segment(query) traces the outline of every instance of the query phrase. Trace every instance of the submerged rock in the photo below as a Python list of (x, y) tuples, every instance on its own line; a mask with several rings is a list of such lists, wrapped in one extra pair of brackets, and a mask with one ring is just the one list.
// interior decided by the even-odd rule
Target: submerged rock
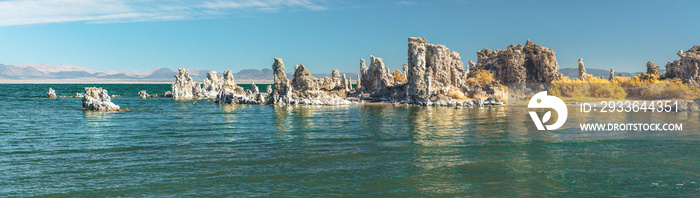
[(142, 90), (138, 93), (138, 97), (139, 97), (143, 99), (147, 98), (148, 97), (157, 97), (157, 95), (155, 94), (148, 94), (146, 90)]
[(139, 97), (143, 99), (144, 99), (148, 97), (147, 91), (146, 93), (146, 90), (142, 90), (138, 93), (138, 97)]
[(50, 98), (55, 98), (57, 97), (55, 92), (56, 91), (51, 88), (49, 88), (47, 92), (47, 97)]
[(83, 110), (92, 111), (116, 111), (120, 110), (120, 107), (111, 102), (111, 99), (107, 91), (101, 88), (91, 87), (86, 87), (83, 96), (82, 102), (83, 106)]
[(687, 51), (680, 50), (677, 54), (680, 58), (679, 60), (669, 61), (666, 66), (666, 73), (667, 77), (674, 78), (680, 78), (683, 82), (690, 83), (695, 83), (700, 82), (700, 46), (695, 45)]

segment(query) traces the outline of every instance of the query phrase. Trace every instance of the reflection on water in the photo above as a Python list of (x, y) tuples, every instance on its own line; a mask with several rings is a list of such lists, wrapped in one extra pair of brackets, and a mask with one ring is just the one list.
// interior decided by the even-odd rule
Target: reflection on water
[[(700, 125), (698, 118), (700, 112), (680, 112), (674, 113), (652, 112), (597, 112), (581, 113), (578, 108), (569, 108), (569, 114), (564, 125), (559, 129), (551, 131), (538, 131), (535, 127), (532, 120), (528, 114), (528, 109), (524, 107), (509, 107), (508, 116), (507, 114), (509, 137), (511, 141), (520, 141), (543, 140), (560, 142), (565, 141), (617, 140), (621, 139), (636, 140), (699, 140), (700, 137), (697, 130)], [(585, 124), (588, 123), (618, 124), (635, 123), (679, 123), (683, 125), (683, 131), (645, 131), (641, 130), (613, 131), (590, 131), (582, 130), (580, 124)]]
[[(161, 98), (140, 99), (134, 94), (141, 90), (168, 90), (170, 85), (108, 85), (110, 92), (124, 96), (114, 99), (115, 103), (132, 110), (128, 112), (80, 112), (80, 98), (50, 99), (39, 97), (23, 97), (24, 90), (39, 90), (32, 94), (43, 96), (46, 89), (40, 85), (0, 85), (8, 95), (0, 95), (3, 112), (0, 116), (0, 188), (0, 197), (55, 196), (120, 197), (164, 197), (181, 196), (202, 197), (293, 196), (414, 197), (512, 197), (535, 196), (568, 197), (591, 196), (672, 197), (699, 197), (700, 159), (696, 157), (700, 147), (697, 141), (665, 141), (661, 138), (641, 141), (631, 133), (582, 133), (568, 124), (561, 130), (546, 132), (527, 132), (521, 128), (532, 124), (525, 109), (507, 107), (491, 108), (466, 108), (424, 107), (385, 105), (310, 106), (220, 105), (202, 99), (197, 103)], [(684, 132), (659, 134), (677, 138), (697, 139), (698, 113), (692, 113), (604, 116), (590, 117), (571, 114), (570, 122), (616, 121), (631, 120), (679, 121), (686, 123)], [(59, 92), (79, 92), (81, 86), (51, 86)]]

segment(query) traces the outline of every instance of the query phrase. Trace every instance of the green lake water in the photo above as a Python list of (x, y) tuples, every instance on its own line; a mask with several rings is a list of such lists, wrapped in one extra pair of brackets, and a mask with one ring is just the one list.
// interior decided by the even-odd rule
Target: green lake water
[[(141, 197), (189, 197), (304, 196), (315, 197), (338, 196), (437, 197), (605, 196), (642, 197), (700, 197), (700, 142), (697, 122), (684, 126), (684, 138), (680, 140), (639, 140), (616, 136), (593, 139), (559, 139), (531, 140), (513, 137), (517, 129), (508, 128), (508, 107), (488, 108), (412, 107), (388, 105), (314, 106), (221, 105), (205, 99), (197, 102), (167, 98), (136, 98), (139, 90), (160, 94), (171, 89), (169, 85), (95, 85), (122, 96), (113, 98), (114, 103), (131, 111), (125, 112), (82, 112), (81, 98), (45, 98), (45, 92), (51, 86), (58, 95), (72, 96), (91, 85), (5, 85), (0, 86), (0, 197), (52, 196)], [(664, 117), (681, 116), (685, 119), (698, 119), (698, 113), (675, 113)], [(557, 133), (570, 136), (577, 131), (564, 129)]]

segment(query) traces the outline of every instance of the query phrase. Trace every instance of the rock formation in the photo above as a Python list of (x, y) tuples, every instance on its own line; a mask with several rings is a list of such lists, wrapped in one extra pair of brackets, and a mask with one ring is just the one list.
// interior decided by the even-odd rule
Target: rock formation
[(157, 94), (148, 94), (146, 90), (142, 90), (138, 93), (138, 97), (142, 98), (143, 99), (147, 98), (148, 97), (157, 97)]
[(216, 97), (222, 88), (224, 80), (221, 78), (217, 77), (217, 72), (215, 71), (211, 71), (206, 74), (206, 77), (203, 82), (203, 87), (201, 95), (201, 97)]
[(371, 62), (369, 67), (364, 66), (364, 60), (361, 60), (361, 83), (362, 91), (376, 97), (384, 97), (388, 96), (387, 90), (389, 91), (388, 87), (394, 86), (394, 81), (393, 77), (389, 71), (389, 68), (384, 65), (382, 58), (378, 57), (370, 56), (370, 62)]
[(655, 65), (655, 63), (651, 61), (648, 61), (646, 65), (647, 67), (647, 74), (654, 74), (659, 75), (659, 66)]
[(476, 67), (475, 63), (471, 60), (468, 61), (468, 66), (469, 68), (467, 70), (468, 73), (475, 72), (477, 68)]
[(435, 44), (428, 44), (426, 38), (413, 37), (409, 37), (408, 50), (408, 62), (406, 98), (408, 101), (420, 103), (427, 101), (432, 94), (443, 92), (446, 90), (454, 89), (465, 92), (468, 88), (465, 82), (469, 73), (468, 71), (464, 69), (464, 65), (458, 53), (450, 50), (443, 45)]
[(584, 64), (581, 57), (580, 59), (579, 57), (578, 62), (578, 79), (581, 80), (585, 80), (587, 73), (586, 75), (586, 70)]
[(559, 66), (555, 56), (555, 52), (551, 49), (535, 44), (528, 40), (525, 46), (520, 45), (510, 45), (505, 49), (492, 51), (488, 49), (484, 49), (477, 53), (478, 60), (476, 66), (478, 69), (490, 71), (494, 76), (498, 80), (502, 83), (546, 83), (561, 79), (562, 75), (559, 71)]
[(270, 94), (264, 93), (260, 93), (259, 89), (255, 83), (251, 83), (251, 89), (245, 91), (241, 86), (236, 85), (233, 77), (233, 73), (229, 70), (225, 70), (223, 76), (220, 81), (221, 82), (219, 90), (214, 101), (215, 103), (228, 104), (264, 104), (266, 101), (265, 97)]
[(178, 68), (178, 74), (175, 75), (176, 81), (172, 86), (172, 95), (174, 99), (199, 97), (201, 92), (201, 88), (200, 84), (195, 82), (189, 75), (189, 70), (184, 68)]
[(272, 90), (273, 92), (272, 87), (271, 85), (267, 85), (266, 90), (266, 92), (268, 95), (272, 94)]
[(138, 97), (139, 97), (143, 99), (144, 99), (148, 97), (147, 91), (146, 93), (146, 90), (142, 90), (138, 93)]
[(116, 111), (120, 110), (120, 107), (111, 102), (111, 99), (107, 91), (101, 88), (91, 87), (86, 87), (83, 96), (82, 102), (83, 106), (83, 110), (94, 111)]
[(272, 66), (274, 78), (274, 89), (269, 99), (268, 104), (279, 104), (277, 103), (285, 104), (290, 100), (291, 94), (292, 89), (291, 84), (288, 79), (285, 72), (285, 67), (281, 58), (275, 57), (274, 62)]
[(609, 79), (608, 80), (612, 81), (614, 78), (614, 69), (612, 66), (610, 69)]
[(695, 83), (700, 82), (700, 46), (695, 45), (687, 51), (680, 50), (677, 54), (680, 58), (679, 60), (669, 61), (666, 66), (666, 73), (667, 77), (675, 78), (674, 77), (680, 78), (684, 82), (691, 83)]
[(248, 90), (244, 92), (238, 92), (235, 90), (224, 88), (218, 94), (214, 101), (215, 103), (228, 104), (264, 104), (266, 101), (264, 93), (254, 92), (254, 90)]
[(317, 96), (317, 94), (319, 87), (315, 79), (310, 72), (302, 63), (295, 70), (291, 84), (294, 91), (295, 98), (299, 97), (304, 98), (313, 97)]
[(346, 92), (341, 85), (345, 80), (342, 80), (338, 71), (332, 71), (332, 78), (326, 77), (321, 79), (313, 77), (309, 70), (303, 64), (295, 66), (295, 70), (292, 80), (287, 79), (285, 72), (284, 65), (281, 59), (276, 57), (273, 64), (274, 84), (275, 85), (267, 104), (291, 104), (324, 105), (351, 104), (352, 102), (345, 100)]
[(256, 83), (252, 82), (251, 87), (251, 91), (256, 94), (261, 92), (258, 91), (260, 90), (259, 89), (255, 84)]
[(404, 76), (407, 76), (408, 75), (407, 71), (408, 73), (408, 64), (404, 63), (402, 67), (402, 72)]
[(47, 92), (47, 97), (50, 98), (56, 98), (56, 95), (55, 90), (54, 90), (51, 88), (49, 88)]
[(235, 83), (232, 71), (228, 70), (225, 70), (223, 74), (223, 80), (221, 90), (227, 89), (232, 90), (234, 90), (238, 92), (242, 92), (244, 91), (242, 87), (239, 86)]

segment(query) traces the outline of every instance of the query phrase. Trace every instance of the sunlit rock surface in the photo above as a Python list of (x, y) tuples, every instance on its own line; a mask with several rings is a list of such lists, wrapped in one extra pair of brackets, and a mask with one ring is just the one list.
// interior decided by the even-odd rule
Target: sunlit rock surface
[(274, 88), (267, 104), (285, 104), (289, 102), (291, 95), (291, 89), (292, 91), (291, 83), (287, 77), (285, 71), (285, 66), (281, 58), (275, 57), (272, 67), (274, 79)]
[(677, 54), (680, 58), (679, 60), (669, 61), (666, 66), (666, 73), (667, 77), (676, 78), (680, 78), (683, 82), (690, 83), (695, 83), (700, 82), (700, 46), (696, 45), (686, 51), (680, 50)]
[(192, 98), (201, 96), (202, 91), (200, 84), (194, 81), (189, 75), (189, 70), (184, 68), (178, 68), (178, 74), (175, 75), (176, 81), (171, 87), (172, 89), (172, 97), (175, 99), (181, 99)]
[(386, 97), (391, 94), (388, 92), (390, 87), (394, 86), (394, 80), (390, 72), (388, 67), (385, 66), (381, 57), (370, 56), (370, 66), (368, 67), (364, 66), (364, 60), (361, 60), (361, 86), (360, 90), (373, 96), (378, 97)]
[(203, 86), (202, 90), (201, 97), (216, 97), (222, 88), (224, 81), (224, 79), (217, 76), (217, 72), (215, 71), (211, 71), (206, 74), (206, 77), (203, 81)]
[(120, 110), (120, 107), (111, 102), (111, 98), (108, 94), (107, 90), (101, 88), (91, 87), (86, 87), (83, 96), (82, 102), (83, 110), (92, 111), (116, 111)]
[(511, 45), (504, 49), (494, 50), (484, 49), (477, 53), (478, 60), (476, 66), (478, 69), (487, 70), (493, 73), (494, 77), (502, 83), (546, 83), (562, 79), (562, 75), (559, 71), (559, 67), (553, 50), (536, 44), (528, 40), (525, 46), (520, 45)]
[(54, 90), (51, 88), (49, 88), (47, 92), (47, 97), (50, 98), (55, 98), (56, 96), (55, 90)]
[(586, 70), (584, 65), (583, 60), (584, 59), (580, 58), (578, 60), (578, 79), (581, 80), (585, 80), (585, 79), (587, 75)]
[(268, 100), (267, 104), (277, 104), (281, 105), (290, 104), (317, 105), (328, 105), (349, 104), (354, 103), (346, 100), (346, 92), (341, 86), (342, 81), (338, 72), (333, 70), (331, 78), (314, 78), (304, 64), (296, 65), (292, 80), (287, 79), (284, 66), (282, 59), (276, 57), (272, 67), (274, 78), (274, 88), (271, 95)]
[(138, 93), (138, 97), (139, 97), (143, 99), (147, 98), (148, 97), (157, 97), (157, 95), (155, 94), (148, 94), (146, 90), (142, 90)]

